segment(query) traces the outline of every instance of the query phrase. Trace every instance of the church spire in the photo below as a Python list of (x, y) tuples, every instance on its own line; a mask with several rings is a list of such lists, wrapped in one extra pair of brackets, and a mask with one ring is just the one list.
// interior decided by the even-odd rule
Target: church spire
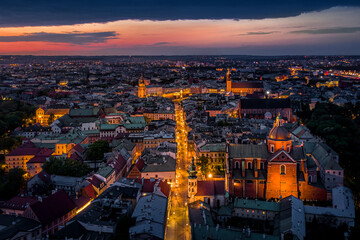
[(144, 98), (146, 95), (146, 88), (145, 83), (143, 78), (143, 74), (141, 74), (141, 77), (138, 82), (138, 97), (140, 98)]
[(274, 127), (284, 126), (283, 125), (283, 120), (280, 113), (279, 113), (277, 117), (276, 118), (275, 122), (274, 123)]
[(231, 92), (232, 91), (231, 87), (232, 89), (232, 84), (230, 76), (231, 72), (229, 67), (227, 70), (226, 77), (226, 90), (227, 92)]
[(187, 178), (191, 179), (195, 179), (197, 178), (197, 174), (196, 167), (194, 162), (194, 158), (192, 158), (190, 167), (189, 172), (189, 177)]

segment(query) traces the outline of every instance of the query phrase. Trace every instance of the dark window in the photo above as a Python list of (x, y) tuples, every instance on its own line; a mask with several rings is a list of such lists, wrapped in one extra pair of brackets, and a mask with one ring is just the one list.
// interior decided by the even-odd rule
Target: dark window
[(286, 170), (285, 165), (281, 165), (280, 170), (280, 174), (285, 175), (286, 173), (285, 172)]

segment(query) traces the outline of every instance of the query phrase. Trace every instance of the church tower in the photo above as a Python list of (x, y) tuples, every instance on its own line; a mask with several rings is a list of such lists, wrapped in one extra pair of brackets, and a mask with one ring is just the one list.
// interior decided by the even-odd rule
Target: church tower
[(290, 153), (292, 144), (291, 137), (290, 133), (289, 132), (283, 125), (284, 120), (282, 119), (280, 115), (277, 117), (273, 127), (271, 130), (267, 139), (268, 147), (269, 152), (273, 153), (276, 152), (281, 149), (285, 150), (288, 153)]
[(230, 76), (231, 72), (230, 74), (230, 69), (227, 69), (226, 78), (226, 90), (227, 92), (231, 92), (232, 91), (231, 87), (232, 89), (232, 84)]
[(188, 182), (188, 197), (190, 198), (190, 202), (192, 202), (194, 199), (194, 197), (197, 192), (197, 176), (196, 167), (194, 162), (194, 158), (192, 158), (192, 159), (189, 171)]
[(143, 76), (142, 74), (140, 80), (139, 78), (138, 87), (138, 97), (140, 98), (144, 98), (146, 95), (146, 88), (145, 83), (143, 77)]

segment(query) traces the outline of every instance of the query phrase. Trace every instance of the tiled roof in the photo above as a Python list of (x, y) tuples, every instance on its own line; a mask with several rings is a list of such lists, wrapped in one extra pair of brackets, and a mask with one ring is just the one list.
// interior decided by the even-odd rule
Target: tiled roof
[(230, 158), (254, 158), (267, 159), (269, 155), (267, 147), (265, 144), (258, 145), (250, 144), (230, 144), (229, 147), (229, 154)]
[(198, 181), (197, 186), (197, 191), (196, 196), (210, 196), (221, 195), (225, 195), (225, 181)]
[(84, 194), (88, 197), (94, 199), (96, 197), (96, 193), (92, 185), (93, 184), (90, 184), (88, 185), (84, 188), (83, 189)]
[(10, 152), (7, 156), (17, 156), (32, 155), (36, 155), (40, 150), (41, 149), (33, 146), (35, 145), (31, 143), (28, 143), (21, 145)]
[(78, 108), (80, 109), (71, 109), (69, 113), (69, 116), (72, 117), (85, 117), (96, 116), (98, 114), (99, 110), (99, 108), (88, 108), (84, 109)]
[(68, 113), (69, 113), (69, 109), (49, 109), (45, 111), (44, 115), (48, 115), (52, 114), (57, 115), (64, 115)]
[(93, 186), (97, 187), (95, 188), (100, 188), (100, 186), (103, 182), (98, 178), (94, 175), (88, 180)]
[(164, 181), (160, 181), (158, 186), (160, 187), (161, 191), (164, 195), (168, 197), (170, 193), (170, 191), (171, 189), (169, 184)]
[(33, 212), (42, 224), (47, 224), (65, 215), (76, 208), (75, 204), (70, 198), (64, 190), (60, 190), (46, 198), (30, 206)]
[(234, 208), (244, 208), (261, 210), (274, 211), (278, 211), (280, 210), (280, 206), (279, 203), (267, 201), (254, 200), (248, 199), (244, 199), (236, 198), (234, 202)]
[(22, 233), (36, 229), (37, 227), (41, 227), (39, 223), (37, 221), (23, 217), (18, 216), (6, 215), (0, 215), (0, 223), (1, 227), (0, 232), (0, 240), (14, 239), (14, 238), (18, 237), (17, 233)]
[(143, 159), (141, 158), (139, 158), (136, 163), (135, 165), (140, 172), (143, 168), (145, 164)]
[(27, 162), (26, 163), (26, 164), (37, 163), (45, 163), (46, 161), (46, 157), (42, 156), (36, 156), (32, 158)]
[(243, 109), (263, 109), (282, 108), (291, 108), (291, 106), (290, 99), (240, 99), (240, 107)]
[(51, 178), (50, 173), (49, 175), (46, 171), (42, 170), (41, 172), (34, 176), (34, 177), (38, 177), (40, 179), (45, 183), (47, 183), (51, 181)]
[(15, 196), (9, 200), (0, 204), (0, 208), (18, 210), (24, 210), (32, 204), (33, 204), (39, 201), (38, 200), (37, 198), (29, 197), (25, 197)]
[(232, 83), (231, 87), (234, 88), (263, 88), (263, 83), (261, 82), (232, 82)]
[(201, 151), (220, 152), (225, 152), (226, 148), (226, 144), (224, 143), (208, 143), (201, 147), (200, 148)]
[(137, 179), (135, 180), (140, 180), (140, 184), (142, 180), (143, 180), (141, 192), (144, 193), (150, 193), (154, 192), (154, 188), (156, 181), (155, 179)]

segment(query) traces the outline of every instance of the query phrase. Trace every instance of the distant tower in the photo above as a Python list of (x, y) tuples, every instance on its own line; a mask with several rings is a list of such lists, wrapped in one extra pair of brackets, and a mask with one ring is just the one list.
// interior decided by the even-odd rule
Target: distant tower
[(227, 92), (231, 92), (232, 91), (231, 86), (232, 84), (230, 76), (230, 69), (227, 69), (226, 78), (226, 85), (227, 83), (226, 88), (227, 86), (226, 90)]
[(192, 202), (194, 197), (197, 192), (197, 176), (196, 167), (194, 162), (194, 158), (192, 158), (192, 159), (189, 171), (188, 182), (188, 197), (189, 197), (191, 202)]
[(138, 97), (140, 98), (144, 98), (146, 95), (146, 88), (145, 83), (143, 77), (143, 75), (141, 75), (141, 78), (139, 79), (138, 86), (139, 84), (138, 89)]

